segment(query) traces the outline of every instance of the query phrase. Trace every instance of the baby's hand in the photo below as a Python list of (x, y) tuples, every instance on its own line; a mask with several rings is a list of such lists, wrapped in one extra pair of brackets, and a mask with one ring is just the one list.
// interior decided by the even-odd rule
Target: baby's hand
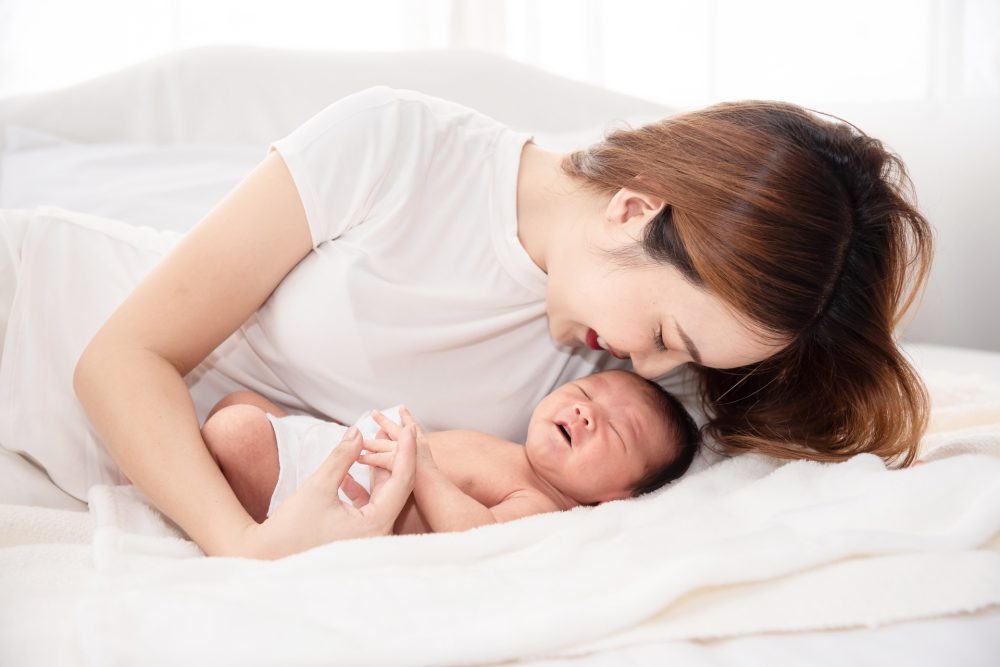
[(397, 447), (397, 441), (381, 438), (374, 439), (365, 439), (363, 443), (363, 453), (358, 457), (358, 461), (364, 464), (391, 471)]
[[(377, 447), (386, 448), (385, 442), (397, 441), (403, 429), (411, 427), (415, 429), (417, 457), (417, 465), (435, 465), (429, 444), (423, 431), (416, 422), (408, 408), (400, 406), (400, 415), (402, 426), (389, 419), (377, 411), (373, 411), (372, 416), (380, 428), (377, 439), (372, 443)], [(363, 456), (361, 462), (366, 463)], [(382, 458), (378, 460), (386, 460)]]
[[(371, 467), (371, 473), (370, 478), (372, 494), (376, 493), (381, 485), (390, 478), (394, 467), (398, 459), (397, 455), (400, 445), (416, 439), (416, 430), (414, 426), (406, 428), (401, 428), (397, 434), (397, 440), (393, 440), (378, 438), (363, 441), (363, 451), (356, 460)], [(344, 490), (354, 503), (355, 501), (348, 488)]]
[(417, 425), (411, 413), (405, 406), (401, 406), (399, 411), (402, 425), (398, 424), (387, 417), (377, 410), (372, 410), (372, 418), (380, 428), (376, 437), (382, 439), (397, 440), (402, 429), (412, 425)]

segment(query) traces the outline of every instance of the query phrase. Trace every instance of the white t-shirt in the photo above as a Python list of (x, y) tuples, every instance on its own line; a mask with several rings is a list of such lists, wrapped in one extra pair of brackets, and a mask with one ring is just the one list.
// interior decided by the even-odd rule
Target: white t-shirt
[(516, 441), (523, 440), (531, 410), (555, 385), (616, 362), (606, 353), (560, 348), (550, 338), (545, 314), (546, 276), (532, 261), (517, 239), (516, 186), (521, 150), (529, 138), (472, 109), (415, 92), (376, 86), (332, 104), (274, 146), (287, 163), (303, 201), (315, 248), (287, 277), (245, 329), (250, 345), (306, 410), (347, 421), (374, 405), (406, 404), (429, 429), (471, 428)]

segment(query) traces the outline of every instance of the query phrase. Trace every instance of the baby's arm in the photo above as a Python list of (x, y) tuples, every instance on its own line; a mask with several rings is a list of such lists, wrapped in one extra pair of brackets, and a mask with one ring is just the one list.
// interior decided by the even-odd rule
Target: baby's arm
[(273, 429), (264, 411), (282, 417), (286, 414), (281, 408), (253, 392), (237, 392), (226, 397), (213, 408), (201, 429), (202, 437), (238, 499), (255, 521), (261, 523), (266, 519), (271, 497), (277, 482), (279, 470), (277, 445)]
[[(417, 463), (413, 495), (421, 515), (434, 532), (458, 532), (489, 524), (504, 522), (555, 509), (551, 502), (540, 494), (526, 490), (514, 492), (492, 507), (486, 505), (461, 490), (436, 464), (426, 438), (421, 431), (417, 438)], [(363, 455), (359, 460), (363, 463), (379, 465), (381, 450), (389, 450), (387, 441), (366, 442), (366, 448), (375, 453)], [(390, 440), (395, 440), (400, 430), (398, 425), (376, 412), (373, 417)], [(412, 423), (412, 418), (404, 407), (401, 411), (404, 427)]]
[(465, 493), (436, 466), (426, 442), (421, 446), (419, 437), (416, 474), (414, 485), (414, 498), (419, 511), (434, 532), (455, 532), (495, 523), (500, 523), (551, 510), (549, 504), (542, 502), (540, 495), (526, 491), (515, 492), (490, 508)]

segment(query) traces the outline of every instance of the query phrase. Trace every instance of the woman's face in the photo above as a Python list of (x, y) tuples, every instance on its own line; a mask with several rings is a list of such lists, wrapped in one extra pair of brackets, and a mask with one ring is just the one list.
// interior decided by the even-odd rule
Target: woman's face
[(734, 368), (764, 360), (782, 349), (783, 344), (762, 341), (761, 337), (745, 319), (735, 313), (716, 296), (690, 283), (673, 267), (648, 261), (634, 266), (625, 266), (601, 250), (635, 246), (644, 226), (659, 210), (636, 207), (616, 218), (613, 214), (599, 227), (595, 227), (576, 244), (569, 244), (557, 260), (550, 264), (547, 304), (550, 332), (555, 342), (572, 347), (599, 347), (620, 358), (630, 358), (636, 372), (652, 380), (681, 364), (692, 361), (707, 367)]

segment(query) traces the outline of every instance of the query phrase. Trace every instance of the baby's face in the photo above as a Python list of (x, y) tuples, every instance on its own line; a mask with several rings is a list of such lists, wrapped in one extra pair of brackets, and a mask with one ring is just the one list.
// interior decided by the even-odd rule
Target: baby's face
[(543, 399), (534, 410), (527, 432), (526, 453), (534, 470), (551, 484), (580, 503), (602, 502), (631, 496), (633, 487), (648, 472), (667, 463), (675, 455), (676, 447), (665, 417), (656, 407), (650, 390), (643, 386), (643, 379), (623, 371), (608, 371), (574, 380), (558, 388)]

